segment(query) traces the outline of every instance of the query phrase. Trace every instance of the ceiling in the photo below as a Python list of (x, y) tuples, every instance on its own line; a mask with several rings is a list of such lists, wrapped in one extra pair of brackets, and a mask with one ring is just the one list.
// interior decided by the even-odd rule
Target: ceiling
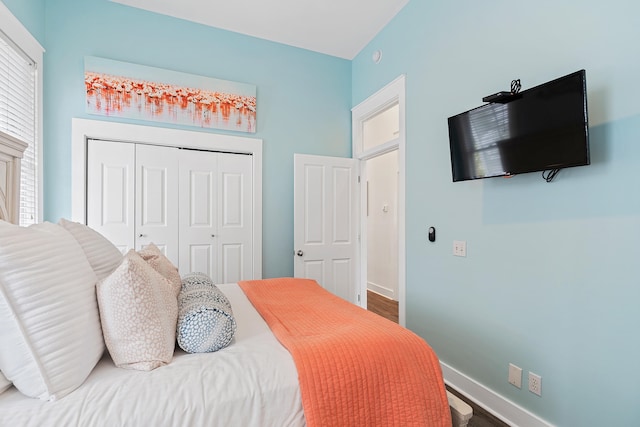
[(114, 2), (227, 30), (347, 59), (353, 59), (398, 12), (407, 4), (409, 0), (322, 0), (318, 1), (298, 0), (139, 0), (112, 0)]

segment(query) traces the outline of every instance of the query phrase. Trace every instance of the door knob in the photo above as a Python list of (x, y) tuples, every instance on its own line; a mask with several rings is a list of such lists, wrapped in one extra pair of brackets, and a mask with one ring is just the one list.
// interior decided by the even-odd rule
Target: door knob
[(139, 234), (139, 238), (143, 238), (147, 236), (144, 234)]
[(302, 257), (304, 253), (303, 252), (302, 250), (298, 250), (296, 253), (297, 256)]

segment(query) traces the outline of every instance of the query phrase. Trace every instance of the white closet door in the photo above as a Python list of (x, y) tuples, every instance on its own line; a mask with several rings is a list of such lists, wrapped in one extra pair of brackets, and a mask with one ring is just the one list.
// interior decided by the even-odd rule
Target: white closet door
[(134, 192), (135, 172), (135, 144), (130, 144), (110, 141), (90, 140), (87, 149), (87, 225), (99, 232), (110, 240), (123, 254), (135, 247), (135, 240), (134, 236), (135, 228), (135, 196)]
[(179, 149), (174, 147), (156, 146), (140, 144), (135, 144), (136, 148), (136, 250), (140, 250), (150, 243), (154, 243), (170, 260), (174, 265), (178, 265), (179, 258), (178, 217), (179, 213), (178, 192), (178, 183)]
[(219, 283), (253, 279), (253, 158), (249, 155), (220, 153), (180, 149), (174, 147), (92, 140), (88, 145), (87, 184), (87, 224), (101, 233), (115, 244), (123, 253), (132, 248), (139, 250), (152, 242), (159, 247), (183, 275), (190, 272), (203, 272)]
[(227, 283), (253, 279), (253, 252), (252, 241), (253, 229), (252, 202), (253, 198), (252, 175), (252, 156), (223, 153), (219, 153), (218, 162), (218, 246), (219, 250), (218, 257), (219, 270), (217, 276), (220, 282)]
[(180, 215), (179, 225), (180, 242), (179, 269), (182, 275), (191, 272), (199, 272), (206, 273), (215, 281), (219, 282), (217, 263), (218, 256), (217, 249), (217, 169), (218, 153), (190, 150), (180, 150), (179, 195)]

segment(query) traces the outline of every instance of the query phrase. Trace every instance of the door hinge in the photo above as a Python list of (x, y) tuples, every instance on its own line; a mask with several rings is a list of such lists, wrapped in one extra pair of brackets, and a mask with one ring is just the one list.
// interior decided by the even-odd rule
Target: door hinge
[(361, 235), (359, 232), (357, 236), (358, 242), (362, 241), (361, 240)]
[(357, 301), (360, 302), (361, 300), (361, 296), (359, 293), (357, 296)]
[(357, 178), (357, 182), (360, 183), (361, 182), (361, 178), (359, 175)]

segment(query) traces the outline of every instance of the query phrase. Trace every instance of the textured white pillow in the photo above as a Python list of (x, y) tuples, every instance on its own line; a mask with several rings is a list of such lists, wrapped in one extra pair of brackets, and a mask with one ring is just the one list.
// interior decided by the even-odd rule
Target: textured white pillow
[(55, 224), (44, 223), (28, 227), (21, 227), (0, 221), (0, 368), (7, 378), (11, 378), (16, 388), (27, 396), (50, 400), (61, 398), (82, 384), (103, 354), (104, 348), (95, 293), (96, 276), (76, 240), (63, 228)]
[(179, 294), (182, 284), (181, 278), (177, 268), (171, 262), (160, 250), (153, 242), (137, 252), (141, 257), (143, 259), (157, 271), (167, 279), (168, 279), (176, 296)]
[(60, 219), (59, 224), (73, 235), (82, 248), (99, 281), (112, 272), (121, 263), (123, 255), (116, 246), (98, 232), (83, 224), (76, 222), (69, 221), (65, 219)]
[(9, 388), (11, 387), (12, 383), (8, 380), (6, 378), (2, 373), (0, 370), (0, 394), (5, 391)]
[(97, 294), (105, 343), (116, 366), (129, 369), (151, 370), (171, 362), (176, 343), (177, 299), (169, 281), (143, 260), (135, 250), (130, 250), (124, 257), (121, 264), (108, 276), (97, 284)]

